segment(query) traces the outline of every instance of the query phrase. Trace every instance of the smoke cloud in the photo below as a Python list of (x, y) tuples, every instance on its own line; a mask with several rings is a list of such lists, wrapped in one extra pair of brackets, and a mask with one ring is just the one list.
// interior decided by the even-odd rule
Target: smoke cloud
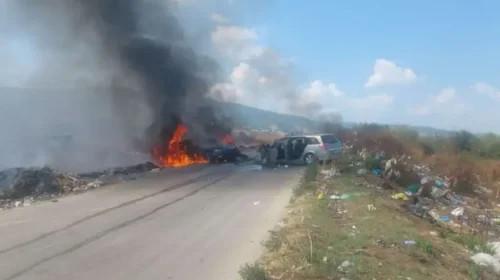
[(38, 1), (20, 0), (16, 1), (1, 1), (0, 37), (9, 44), (0, 46), (0, 55), (7, 63), (0, 75), (0, 121), (3, 129), (0, 141), (0, 168), (31, 165), (50, 165), (67, 171), (83, 171), (114, 166), (131, 164), (148, 159), (151, 146), (156, 143), (166, 142), (179, 121), (189, 125), (194, 138), (202, 140), (210, 131), (227, 131), (231, 128), (218, 125), (216, 114), (204, 97), (210, 87), (218, 79), (218, 66), (213, 60), (199, 55), (186, 38), (181, 24), (177, 18), (175, 7), (170, 1), (152, 0), (54, 0)]

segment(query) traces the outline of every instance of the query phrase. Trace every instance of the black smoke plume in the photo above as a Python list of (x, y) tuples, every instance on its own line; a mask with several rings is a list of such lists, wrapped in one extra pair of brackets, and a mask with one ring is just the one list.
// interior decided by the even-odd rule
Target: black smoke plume
[[(20, 0), (9, 6), (15, 16), (8, 24), (22, 31), (9, 33), (26, 35), (40, 54), (37, 71), (29, 78), (29, 87), (58, 88), (57, 92), (62, 92), (69, 106), (76, 106), (74, 88), (78, 89), (79, 100), (93, 105), (91, 109), (100, 112), (83, 112), (77, 117), (70, 118), (73, 126), (80, 126), (82, 134), (89, 135), (85, 141), (85, 156), (92, 147), (106, 142), (111, 145), (118, 142), (120, 137), (130, 138), (126, 142), (132, 142), (137, 150), (147, 151), (158, 143), (166, 145), (178, 123), (182, 123), (189, 127), (190, 136), (197, 142), (203, 142), (212, 135), (227, 134), (231, 131), (230, 124), (221, 121), (221, 117), (217, 115), (216, 103), (205, 98), (206, 94), (219, 77), (217, 63), (196, 50), (196, 43), (187, 37), (177, 16), (178, 11), (172, 1), (164, 0), (54, 0), (38, 1)], [(86, 166), (93, 166), (101, 160), (89, 156)], [(92, 122), (81, 125), (87, 115), (96, 116)], [(68, 115), (75, 110), (66, 109)], [(117, 165), (118, 159), (109, 164)], [(146, 104), (147, 110), (139, 105)]]

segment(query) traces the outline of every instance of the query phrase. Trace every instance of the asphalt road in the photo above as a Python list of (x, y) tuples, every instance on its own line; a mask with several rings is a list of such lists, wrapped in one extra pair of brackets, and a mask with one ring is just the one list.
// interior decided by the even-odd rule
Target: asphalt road
[(194, 166), (178, 170), (164, 170), (158, 173), (152, 173), (142, 179), (62, 198), (57, 202), (46, 202), (21, 208), (0, 212), (0, 279), (35, 279), (39, 280), (76, 279), (161, 279), (184, 280), (197, 279), (210, 280), (239, 279), (237, 271), (243, 263), (256, 261), (262, 249), (261, 242), (267, 238), (269, 230), (275, 227), (284, 216), (292, 188), (298, 184), (303, 168), (286, 168), (274, 170), (246, 170), (231, 164), (227, 165)]

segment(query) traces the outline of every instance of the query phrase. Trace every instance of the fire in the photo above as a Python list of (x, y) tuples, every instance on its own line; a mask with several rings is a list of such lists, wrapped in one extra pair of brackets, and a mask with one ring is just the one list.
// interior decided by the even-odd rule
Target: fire
[(152, 153), (157, 165), (167, 167), (180, 167), (195, 164), (207, 163), (208, 161), (202, 156), (196, 154), (192, 155), (188, 154), (184, 145), (183, 147), (182, 141), (184, 137), (188, 130), (186, 126), (179, 124), (173, 134), (168, 144), (168, 150), (166, 153), (162, 153), (160, 147), (155, 147)]
[(224, 144), (229, 145), (235, 145), (235, 142), (231, 135), (227, 135), (223, 136), (221, 140)]

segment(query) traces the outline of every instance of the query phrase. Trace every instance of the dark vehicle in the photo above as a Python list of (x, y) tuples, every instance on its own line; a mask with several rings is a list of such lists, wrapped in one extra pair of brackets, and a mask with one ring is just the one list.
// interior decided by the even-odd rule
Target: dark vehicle
[(243, 160), (247, 160), (248, 156), (242, 153), (237, 146), (233, 145), (219, 145), (215, 147), (208, 149), (206, 153), (208, 161), (211, 163), (237, 162)]

